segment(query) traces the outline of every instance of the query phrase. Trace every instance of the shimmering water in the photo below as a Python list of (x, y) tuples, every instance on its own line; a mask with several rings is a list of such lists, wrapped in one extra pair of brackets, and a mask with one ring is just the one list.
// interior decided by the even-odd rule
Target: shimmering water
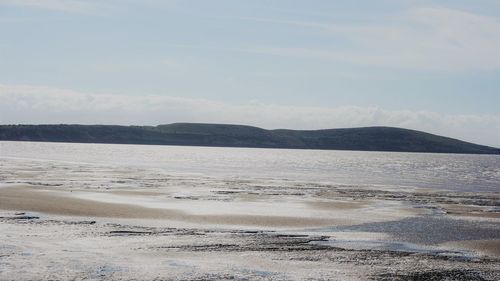
[(251, 179), (271, 179), (324, 182), (340, 184), (378, 185), (402, 186), (401, 188), (417, 187), (469, 191), (500, 191), (500, 156), (481, 155), (430, 154), (371, 152), (273, 149), (227, 148), (166, 146), (54, 143), (17, 142), (0, 142), (0, 160), (10, 158), (24, 158), (36, 160), (51, 160), (71, 162), (159, 169), (167, 173), (188, 173)]

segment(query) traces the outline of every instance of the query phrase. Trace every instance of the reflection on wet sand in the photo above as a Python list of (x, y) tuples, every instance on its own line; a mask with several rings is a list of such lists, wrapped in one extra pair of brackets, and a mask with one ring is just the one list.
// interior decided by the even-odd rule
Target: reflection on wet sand
[(104, 166), (23, 160), (3, 161), (0, 175), (0, 280), (14, 275), (26, 280), (35, 279), (47, 280), (80, 278), (113, 280), (144, 279), (173, 279), (218, 280), (222, 279), (291, 280), (315, 279), (340, 280), (498, 280), (500, 276), (500, 227), (498, 203), (500, 196), (497, 192), (466, 192), (373, 185), (352, 185), (276, 179), (233, 178), (170, 174), (158, 170), (121, 167), (117, 169)]

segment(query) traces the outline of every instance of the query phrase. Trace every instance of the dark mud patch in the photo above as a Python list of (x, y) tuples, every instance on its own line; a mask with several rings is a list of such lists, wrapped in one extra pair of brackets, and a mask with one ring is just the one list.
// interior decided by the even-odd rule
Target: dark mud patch
[(41, 218), (38, 216), (25, 215), (27, 214), (25, 213), (16, 213), (15, 215), (11, 216), (0, 216), (0, 220), (4, 220), (9, 221), (7, 220), (16, 221), (22, 221), (37, 220)]
[(419, 272), (415, 272), (407, 274), (394, 274), (396, 275), (389, 274), (385, 274), (374, 279), (381, 281), (495, 281), (494, 277), (488, 276), (490, 274), (475, 271), (471, 270), (449, 270), (447, 271), (437, 271)]
[(332, 247), (321, 245), (313, 242), (325, 241), (330, 237), (322, 236), (288, 235), (284, 234), (268, 233), (261, 233), (246, 235), (250, 233), (231, 233), (229, 238), (232, 243), (213, 243), (182, 245), (171, 245), (156, 247), (155, 249), (200, 252), (260, 252), (264, 251), (271, 252), (290, 252), (313, 251), (334, 249)]
[(12, 216), (0, 216), (0, 222), (22, 223), (25, 224), (34, 224), (57, 225), (93, 225), (97, 223), (96, 221), (92, 220), (74, 221), (68, 220), (64, 220), (44, 219), (39, 216), (30, 215), (25, 213), (17, 213)]
[(110, 231), (108, 234), (111, 236), (139, 236), (152, 235), (153, 233), (154, 232), (146, 231), (130, 231), (122, 230), (118, 230), (116, 231)]
[(96, 221), (71, 221), (53, 220), (48, 220), (45, 222), (50, 223), (56, 224), (71, 225), (93, 225), (97, 223)]
[(131, 236), (164, 236), (168, 235), (185, 236), (187, 235), (192, 236), (198, 236), (205, 235), (207, 231), (195, 229), (179, 228), (167, 228), (149, 227), (131, 226), (115, 224), (108, 224), (105, 226), (114, 228), (116, 229), (103, 233), (104, 236), (118, 236), (122, 237)]
[(420, 217), (409, 218), (397, 221), (370, 223), (352, 226), (327, 228), (330, 231), (359, 231), (364, 232), (387, 233), (392, 235), (395, 240), (418, 244), (433, 245), (453, 241), (477, 240), (500, 239), (500, 224), (493, 222), (470, 221), (468, 220), (450, 219), (444, 216), (422, 216)]
[(497, 193), (487, 192), (480, 193), (464, 192), (420, 192), (402, 191), (370, 189), (364, 189), (359, 187), (325, 186), (320, 189), (316, 195), (320, 197), (352, 198), (357, 199), (370, 199), (396, 201), (404, 201), (418, 205), (428, 205), (428, 206), (444, 204), (477, 206), (490, 207), (494, 208), (500, 206), (500, 198)]

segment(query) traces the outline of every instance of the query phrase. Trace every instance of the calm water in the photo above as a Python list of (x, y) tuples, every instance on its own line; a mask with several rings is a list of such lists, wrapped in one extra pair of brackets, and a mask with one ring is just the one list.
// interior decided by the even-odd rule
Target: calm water
[(22, 158), (34, 160), (46, 160), (65, 161), (75, 163), (99, 164), (159, 169), (168, 173), (197, 173), (212, 176), (265, 179), (270, 178), (333, 183), (338, 184), (383, 185), (410, 187), (435, 188), (470, 191), (500, 191), (500, 156), (476, 155), (434, 154), (367, 152), (270, 149), (231, 148), (160, 146), (100, 144), (44, 143), (26, 142), (0, 142), (0, 160), (10, 158)]

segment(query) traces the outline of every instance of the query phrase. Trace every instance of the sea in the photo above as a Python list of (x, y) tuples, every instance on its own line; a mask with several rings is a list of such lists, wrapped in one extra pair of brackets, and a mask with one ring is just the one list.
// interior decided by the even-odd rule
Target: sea
[(15, 160), (25, 163), (36, 162), (77, 164), (100, 167), (105, 166), (118, 168), (123, 167), (160, 171), (166, 174), (183, 174), (225, 178), (294, 181), (355, 185), (361, 188), (366, 185), (387, 186), (395, 188), (428, 188), (455, 191), (480, 192), (500, 192), (500, 155), (476, 155), (350, 151), (238, 148), (144, 145), (103, 144), (30, 142), (0, 141), (0, 169)]

